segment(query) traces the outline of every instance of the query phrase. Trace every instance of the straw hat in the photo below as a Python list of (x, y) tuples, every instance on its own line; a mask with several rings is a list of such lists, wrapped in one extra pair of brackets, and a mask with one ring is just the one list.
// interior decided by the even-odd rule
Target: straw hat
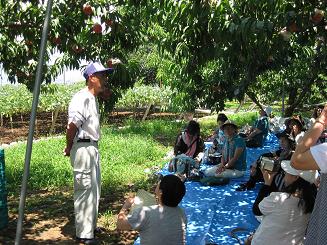
[(230, 126), (234, 127), (235, 131), (236, 129), (237, 131), (238, 127), (235, 123), (230, 120), (226, 120), (222, 126), (221, 127), (221, 128), (223, 131), (226, 126)]

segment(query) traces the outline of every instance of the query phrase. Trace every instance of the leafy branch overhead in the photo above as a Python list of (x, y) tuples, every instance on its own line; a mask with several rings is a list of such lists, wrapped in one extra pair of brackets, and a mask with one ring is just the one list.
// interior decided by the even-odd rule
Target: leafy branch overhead
[[(258, 105), (280, 99), (282, 86), (289, 106), (287, 111), (289, 115), (298, 106), (311, 100), (320, 101), (323, 97), (319, 91), (327, 91), (326, 79), (327, 73), (326, 55), (327, 23), (324, 12), (327, 8), (327, 2), (322, 0), (307, 1), (253, 0), (248, 1), (240, 0), (231, 1), (223, 0), (169, 0), (87, 1), (58, 0), (54, 2), (46, 58), (49, 64), (44, 67), (44, 82), (49, 83), (66, 68), (79, 68), (81, 60), (99, 60), (108, 66), (116, 66), (116, 71), (108, 83), (113, 89), (113, 97), (108, 108), (112, 108), (125, 89), (132, 87), (136, 81), (147, 81), (151, 79), (160, 86), (169, 85), (173, 90), (175, 103), (180, 104), (182, 109), (193, 109), (198, 106), (219, 110), (224, 108), (226, 100), (235, 98), (239, 100), (244, 99), (245, 94), (254, 95)], [(45, 9), (44, 1), (35, 0), (25, 1), (0, 1), (0, 62), (12, 82), (24, 83), (32, 91), (39, 49), (41, 31)], [(155, 64), (144, 64), (145, 61), (132, 59), (140, 51), (147, 55), (147, 50), (152, 53), (159, 52)], [(60, 53), (59, 57), (50, 64), (49, 59), (53, 53)]]
[[(302, 84), (307, 84), (307, 80), (315, 81), (308, 86), (310, 88), (315, 84), (321, 74), (326, 75), (326, 51), (327, 23), (325, 17), (326, 1), (311, 1), (307, 2), (297, 1), (262, 1), (258, 0), (246, 1), (191, 1), (186, 0), (182, 1), (161, 1), (161, 9), (158, 13), (157, 19), (164, 31), (169, 34), (165, 39), (158, 40), (163, 50), (169, 50), (181, 66), (181, 80), (176, 80), (175, 86), (180, 90), (186, 90), (190, 96), (188, 98), (190, 103), (201, 100), (204, 105), (215, 105), (218, 110), (224, 106), (224, 101), (228, 98), (234, 98), (243, 99), (246, 92), (251, 88), (260, 87), (260, 75), (273, 71), (276, 75), (287, 70), (289, 74), (299, 72), (296, 79), (300, 80)], [(280, 99), (280, 90), (275, 86), (275, 99)], [(301, 93), (302, 98), (309, 96), (309, 88), (305, 93)], [(302, 67), (307, 67), (312, 72), (301, 72)], [(284, 84), (287, 90), (291, 90), (293, 83), (289, 83), (290, 87)], [(280, 81), (268, 81), (271, 83), (277, 85)], [(255, 90), (256, 94), (260, 92), (264, 96), (264, 91)], [(304, 54), (307, 58), (301, 62)], [(309, 75), (315, 78), (310, 80)], [(299, 88), (304, 87), (298, 83)], [(292, 76), (287, 78), (292, 81)]]
[[(119, 59), (121, 62), (120, 66), (129, 67), (126, 53), (137, 47), (140, 42), (140, 35), (142, 24), (140, 12), (140, 8), (131, 1), (108, 2), (99, 0), (88, 3), (78, 0), (71, 1), (53, 1), (52, 16), (45, 60), (49, 63), (44, 68), (44, 82), (49, 83), (66, 68), (76, 69), (80, 68), (79, 62), (83, 59), (88, 60), (99, 60), (103, 63), (112, 66), (112, 59)], [(9, 1), (0, 1), (1, 12), (0, 17), (1, 28), (0, 35), (0, 60), (12, 83), (16, 82), (26, 84), (29, 89), (33, 89), (34, 78), (38, 57), (42, 26), (46, 8), (45, 1)], [(130, 78), (128, 74), (120, 74), (120, 79), (125, 79), (122, 83), (122, 88), (131, 86), (132, 81), (126, 80)], [(55, 52), (61, 55), (50, 65), (49, 59)], [(130, 69), (121, 68), (125, 73)]]

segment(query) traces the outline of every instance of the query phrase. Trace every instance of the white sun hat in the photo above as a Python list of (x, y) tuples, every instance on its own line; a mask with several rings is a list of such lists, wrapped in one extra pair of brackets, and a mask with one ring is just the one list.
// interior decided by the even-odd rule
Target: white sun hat
[(291, 165), (291, 162), (288, 160), (284, 160), (281, 162), (281, 166), (284, 171), (289, 174), (301, 177), (302, 178), (310, 183), (314, 183), (317, 180), (318, 176), (318, 171), (314, 170), (308, 170), (302, 171), (304, 170), (298, 170), (294, 169)]

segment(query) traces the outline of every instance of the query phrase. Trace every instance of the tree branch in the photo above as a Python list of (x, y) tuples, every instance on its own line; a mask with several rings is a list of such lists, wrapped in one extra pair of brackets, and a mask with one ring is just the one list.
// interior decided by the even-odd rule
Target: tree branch
[(8, 22), (10, 23), (6, 23), (0, 24), (0, 28), (5, 28), (7, 27), (11, 29), (19, 29), (28, 28), (26, 27), (31, 28), (40, 28), (40, 26), (39, 26), (34, 23), (29, 23), (13, 22)]

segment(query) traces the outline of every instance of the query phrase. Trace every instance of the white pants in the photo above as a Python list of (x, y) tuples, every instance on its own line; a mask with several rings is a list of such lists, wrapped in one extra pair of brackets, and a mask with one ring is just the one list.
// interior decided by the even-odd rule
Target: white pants
[(99, 155), (97, 143), (93, 142), (75, 142), (72, 148), (70, 158), (73, 169), (74, 179), (74, 210), (75, 216), (76, 236), (80, 238), (94, 238), (94, 230), (96, 227), (98, 215), (98, 210), (101, 188), (101, 179)]
[(216, 173), (216, 171), (218, 167), (218, 165), (212, 167), (211, 168), (207, 168), (204, 172), (205, 176), (209, 177), (210, 176), (220, 177), (231, 178), (238, 178), (244, 176), (245, 172), (246, 171), (241, 171), (234, 169), (227, 169), (219, 174)]

